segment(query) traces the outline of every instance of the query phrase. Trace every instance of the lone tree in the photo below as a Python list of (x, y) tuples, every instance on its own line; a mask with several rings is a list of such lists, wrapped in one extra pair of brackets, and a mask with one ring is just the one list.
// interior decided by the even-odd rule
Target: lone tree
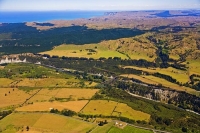
[(186, 127), (182, 127), (182, 132), (187, 132), (187, 128)]
[(28, 127), (27, 125), (26, 130), (29, 131), (29, 126)]

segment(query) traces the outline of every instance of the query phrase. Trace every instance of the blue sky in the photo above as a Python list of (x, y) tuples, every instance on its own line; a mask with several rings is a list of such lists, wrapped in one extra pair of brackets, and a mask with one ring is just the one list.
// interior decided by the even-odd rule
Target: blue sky
[(200, 9), (200, 0), (0, 0), (0, 11), (39, 11), (68, 10), (149, 10), (156, 9), (154, 10), (171, 9)]

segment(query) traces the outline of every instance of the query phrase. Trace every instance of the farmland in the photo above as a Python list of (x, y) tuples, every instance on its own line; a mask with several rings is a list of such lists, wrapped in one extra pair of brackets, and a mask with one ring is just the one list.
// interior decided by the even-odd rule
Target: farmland
[(114, 122), (111, 122), (103, 126), (99, 126), (95, 128), (92, 132), (93, 133), (108, 133), (108, 132), (114, 124)]
[(84, 89), (74, 88), (60, 88), (58, 89), (43, 89), (28, 101), (29, 102), (37, 102), (52, 101), (56, 100), (61, 101), (66, 101), (84, 99), (89, 99), (99, 90), (97, 89), (86, 89), (82, 88)]
[(7, 106), (12, 106), (16, 105), (21, 104), (28, 98), (31, 96), (30, 94), (26, 93), (23, 91), (16, 88), (0, 88), (0, 108), (9, 107)]
[(5, 87), (9, 87), (9, 86), (13, 81), (13, 80), (5, 78), (0, 78), (0, 87), (3, 87), (1, 88)]
[(152, 131), (141, 129), (136, 128), (131, 126), (127, 126), (124, 128), (122, 129), (114, 126), (107, 132), (110, 133), (154, 133)]
[(125, 104), (121, 103), (113, 102), (115, 101), (98, 100), (91, 100), (84, 108), (81, 112), (81, 113), (86, 114), (98, 115), (111, 116), (120, 116), (129, 118), (135, 120), (142, 120), (149, 121), (150, 115), (139, 111), (134, 110)]
[(170, 82), (163, 79), (152, 76), (145, 76), (143, 77), (154, 82), (157, 82), (161, 84), (166, 87), (167, 87), (180, 91), (185, 91), (189, 93), (193, 93), (197, 92), (193, 89), (187, 87), (181, 86), (178, 85)]
[[(124, 117), (136, 120), (142, 120), (149, 121), (150, 119), (150, 115), (142, 112), (140, 111), (133, 110), (131, 107), (127, 106), (127, 104), (121, 103), (119, 103), (115, 109), (113, 113), (117, 114), (123, 117)], [(113, 115), (115, 114), (111, 114)]]
[(38, 102), (31, 104), (21, 107), (17, 108), (16, 111), (29, 111), (33, 112), (36, 111), (49, 111), (53, 108), (60, 110), (67, 109), (77, 112), (79, 112), (88, 102), (88, 100), (79, 100), (81, 101), (77, 101), (61, 102)]
[[(30, 130), (30, 131), (41, 132), (49, 132), (54, 133), (58, 132), (63, 133), (70, 132), (68, 133), (74, 132), (78, 132), (83, 133), (95, 127), (95, 124), (88, 123), (75, 119), (57, 115), (41, 113), (14, 113), (8, 116), (4, 119), (0, 121), (0, 128), (2, 131), (6, 131), (6, 127), (7, 129), (9, 125), (13, 125), (13, 128), (18, 131), (26, 130), (26, 126), (29, 126)], [(10, 129), (9, 129), (7, 130), (12, 130)]]
[(180, 82), (181, 83), (185, 83), (189, 81), (189, 77), (187, 71), (179, 70), (171, 67), (165, 68), (144, 68), (132, 66), (126, 66), (123, 68), (132, 68), (137, 70), (141, 70), (145, 72), (154, 73), (158, 72), (162, 74), (169, 75), (173, 78)]
[(145, 83), (155, 85), (159, 85), (159, 84), (167, 88), (169, 88), (180, 91), (186, 91), (186, 92), (194, 94), (198, 92), (196, 91), (195, 90), (188, 87), (180, 86), (174, 83), (172, 83), (164, 79), (153, 76), (149, 76), (139, 75), (141, 76), (130, 74), (124, 74), (120, 76), (123, 76), (121, 77), (133, 78)]
[(109, 101), (97, 100), (98, 101), (94, 100), (95, 101), (91, 100), (87, 105), (81, 112), (81, 113), (88, 114), (93, 114), (93, 115), (97, 114), (101, 114), (107, 116), (113, 115), (112, 114), (113, 110), (117, 104), (116, 102), (111, 101), (107, 102)]

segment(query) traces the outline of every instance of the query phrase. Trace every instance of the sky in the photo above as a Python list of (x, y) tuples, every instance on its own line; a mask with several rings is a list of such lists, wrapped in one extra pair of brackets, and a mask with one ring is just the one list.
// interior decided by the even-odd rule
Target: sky
[(109, 11), (110, 10), (114, 11), (118, 11), (125, 10), (123, 11), (134, 10), (153, 10), (180, 9), (200, 9), (200, 0), (0, 0), (0, 11), (53, 11), (74, 10), (105, 10)]

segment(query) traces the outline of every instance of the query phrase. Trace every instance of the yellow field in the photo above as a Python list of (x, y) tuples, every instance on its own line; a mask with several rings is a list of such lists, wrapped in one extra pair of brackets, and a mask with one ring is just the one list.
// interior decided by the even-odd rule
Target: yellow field
[(71, 97), (73, 99), (77, 99), (75, 100), (80, 99), (90, 99), (95, 93), (99, 91), (98, 89), (78, 89), (75, 88), (71, 89), (60, 89), (59, 92), (54, 96), (57, 98), (69, 98)]
[[(35, 79), (31, 79), (25, 78), (17, 84), (17, 86), (21, 86), (36, 87), (66, 87), (70, 88), (74, 87), (78, 87), (82, 86), (80, 84), (80, 80), (73, 78), (68, 79), (56, 78), (51, 78)], [(90, 86), (89, 82), (85, 82), (85, 87), (93, 87), (98, 83), (93, 82)], [(1, 82), (0, 85), (1, 87)]]
[(153, 76), (146, 76), (142, 75), (140, 76), (132, 74), (122, 74), (124, 75), (119, 75), (123, 77), (133, 78), (137, 79), (145, 83), (151, 84), (154, 85), (162, 84), (162, 86), (172, 88), (170, 89), (174, 89), (180, 91), (185, 91), (192, 94), (196, 94), (197, 92), (197, 91), (188, 87), (180, 86), (174, 83), (172, 83), (164, 79)]
[(168, 81), (167, 80), (152, 76), (145, 76), (143, 77), (154, 82), (160, 83), (161, 84), (166, 87), (167, 87), (180, 91), (185, 91), (189, 93), (195, 94), (196, 92), (196, 90), (186, 87), (177, 85), (177, 84), (172, 83)]
[(0, 78), (0, 87), (9, 87), (9, 86), (13, 81), (13, 80), (6, 78)]
[(17, 108), (16, 111), (50, 111), (51, 108), (52, 110), (52, 108), (60, 110), (67, 109), (77, 112), (79, 112), (88, 102), (88, 100), (80, 100), (82, 101), (77, 101), (61, 102), (38, 102), (31, 104), (21, 107)]
[[(32, 103), (33, 101), (33, 103), (38, 102), (46, 102), (50, 100), (53, 96), (45, 95), (36, 94), (35, 96), (28, 100), (28, 103)], [(39, 93), (40, 93), (40, 92), (39, 91)]]
[(96, 89), (86, 89), (82, 88), (84, 89), (72, 88), (58, 88), (56, 89), (43, 89), (28, 101), (29, 102), (41, 102), (48, 101), (53, 98), (55, 101), (55, 98), (68, 99), (70, 100), (89, 99), (97, 92), (100, 90)]
[(121, 116), (136, 120), (142, 120), (149, 121), (150, 117), (150, 115), (142, 112), (141, 111), (137, 111), (126, 105), (126, 104), (114, 102), (115, 101), (99, 100), (91, 100), (81, 112), (81, 113), (86, 114), (100, 115), (111, 116), (111, 115), (116, 116)]
[(160, 83), (156, 82), (155, 82), (144, 77), (145, 76), (140, 76), (132, 74), (124, 74), (120, 75), (120, 76), (128, 78), (132, 78), (142, 81), (142, 82), (154, 85), (158, 85)]
[(57, 115), (53, 114), (39, 113), (14, 113), (6, 117), (2, 120), (0, 122), (0, 129), (4, 129), (5, 130), (8, 125), (14, 125), (16, 128), (17, 130), (19, 127), (19, 131), (20, 133), (22, 129), (26, 129), (23, 127), (29, 126), (30, 128), (30, 132), (35, 133), (41, 133), (45, 132), (56, 133), (80, 133), (84, 133), (93, 128), (96, 126), (95, 124), (87, 123), (83, 121), (78, 120), (73, 118), (62, 116)]
[(100, 100), (91, 100), (87, 105), (81, 112), (81, 113), (86, 114), (98, 115), (102, 114), (100, 115), (110, 116), (112, 113), (115, 107), (116, 105), (117, 107), (117, 102), (112, 101)]
[[(4, 88), (0, 88), (0, 108), (9, 106), (14, 105), (22, 104), (26, 99), (30, 97), (30, 94), (26, 93), (23, 91), (16, 88)], [(12, 90), (14, 89), (14, 91)], [(6, 97), (5, 95), (6, 93)]]
[(120, 116), (126, 117), (131, 119), (138, 120), (142, 120), (149, 121), (150, 119), (150, 115), (143, 112), (134, 110), (126, 104), (122, 103), (119, 103), (116, 108), (115, 111), (116, 112), (120, 112), (121, 114)]
[(132, 66), (126, 66), (123, 68), (131, 68), (144, 71), (145, 72), (155, 73), (158, 72), (162, 74), (168, 75), (175, 79), (181, 83), (185, 83), (189, 81), (189, 79), (188, 72), (186, 71), (179, 70), (171, 67), (167, 68), (144, 68)]

